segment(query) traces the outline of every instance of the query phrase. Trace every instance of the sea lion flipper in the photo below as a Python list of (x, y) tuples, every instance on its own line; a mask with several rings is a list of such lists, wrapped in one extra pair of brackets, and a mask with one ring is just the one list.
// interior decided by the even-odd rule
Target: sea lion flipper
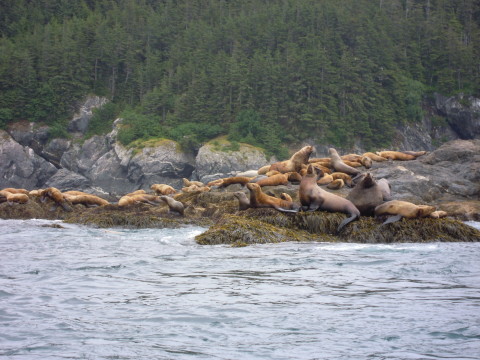
[(398, 221), (402, 219), (402, 215), (397, 215), (389, 217), (386, 221), (381, 224), (384, 225)]
[(357, 214), (355, 214), (350, 217), (343, 220), (340, 224), (337, 229), (337, 233), (338, 233), (342, 230), (344, 226), (351, 222), (355, 220), (359, 217)]

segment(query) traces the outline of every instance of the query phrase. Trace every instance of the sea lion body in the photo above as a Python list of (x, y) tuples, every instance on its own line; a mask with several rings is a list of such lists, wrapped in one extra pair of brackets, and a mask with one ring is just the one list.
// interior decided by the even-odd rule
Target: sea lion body
[(6, 197), (6, 201), (7, 201), (9, 205), (13, 205), (13, 203), (23, 204), (27, 203), (29, 199), (28, 195), (27, 195), (23, 193), (9, 193)]
[(167, 204), (170, 210), (171, 211), (176, 212), (183, 216), (184, 214), (185, 207), (183, 203), (174, 199), (171, 197), (164, 195), (163, 195), (159, 198)]
[(448, 214), (448, 213), (444, 211), (440, 210), (436, 211), (435, 211), (430, 214), (429, 217), (434, 218), (443, 218), (449, 215)]
[(271, 165), (268, 171), (276, 170), (282, 173), (293, 172), (299, 172), (303, 165), (307, 165), (311, 153), (315, 150), (313, 146), (306, 146), (301, 149), (292, 155), (292, 157), (288, 160), (283, 161), (275, 163)]
[(359, 218), (360, 212), (351, 201), (326, 191), (318, 186), (317, 181), (318, 177), (322, 174), (321, 170), (315, 168), (311, 165), (309, 165), (307, 173), (303, 178), (299, 188), (299, 197), (303, 209), (310, 211), (322, 210), (332, 212), (340, 212), (345, 213), (350, 216), (340, 224), (337, 231), (339, 231), (350, 222)]
[(330, 156), (332, 161), (332, 167), (338, 172), (342, 172), (351, 175), (357, 175), (361, 173), (361, 171), (345, 164), (337, 152), (334, 148), (330, 148), (329, 151)]
[(23, 194), (28, 195), (29, 193), (29, 191), (25, 189), (17, 188), (5, 188), (1, 190), (4, 191), (6, 191), (12, 194)]
[(362, 216), (373, 216), (376, 207), (384, 202), (384, 194), (382, 188), (369, 172), (354, 186), (354, 187), (347, 196), (346, 199), (350, 200), (358, 209)]
[(205, 184), (199, 181), (191, 181), (185, 178), (182, 179), (185, 187), (188, 187), (192, 185), (197, 185), (195, 186), (201, 187), (205, 186)]
[(297, 206), (292, 202), (280, 199), (266, 194), (262, 192), (261, 187), (256, 183), (249, 183), (246, 185), (250, 192), (250, 206), (254, 208), (274, 208), (280, 211), (287, 210), (298, 210), (298, 206)]
[(250, 201), (246, 194), (243, 192), (241, 191), (239, 191), (232, 194), (238, 199), (239, 203), (239, 210), (245, 210), (249, 208), (250, 208)]
[(288, 183), (288, 174), (282, 174), (277, 174), (258, 181), (255, 183), (261, 186), (270, 186), (287, 185)]
[(392, 160), (397, 160), (404, 161), (413, 160), (417, 157), (416, 156), (397, 151), (381, 151), (376, 154), (387, 159)]
[(334, 181), (334, 180), (331, 174), (324, 174), (319, 180), (318, 178), (317, 184), (320, 185), (327, 185)]
[(93, 195), (86, 194), (84, 195), (72, 195), (66, 199), (73, 205), (80, 204), (84, 205), (88, 207), (97, 206), (104, 206), (109, 204), (110, 203), (106, 200), (97, 196)]
[(388, 159), (380, 156), (374, 153), (370, 152), (367, 152), (363, 154), (363, 156), (368, 158), (374, 161), (381, 162), (388, 161)]
[(225, 187), (234, 184), (239, 184), (243, 186), (251, 180), (254, 178), (252, 177), (236, 176), (234, 177), (224, 178), (216, 180), (213, 181), (208, 183), (207, 186), (214, 186)]
[(375, 217), (388, 216), (394, 216), (383, 223), (385, 224), (399, 220), (402, 218), (410, 219), (427, 217), (431, 214), (436, 210), (434, 206), (424, 205), (416, 205), (412, 203), (404, 201), (396, 200), (392, 200), (377, 206), (374, 211)]
[(135, 194), (137, 195), (123, 196), (118, 200), (118, 205), (122, 207), (142, 202), (142, 203), (146, 203), (152, 205), (158, 205), (159, 203), (163, 203), (159, 196), (146, 194)]
[(177, 192), (172, 186), (165, 184), (152, 184), (150, 188), (152, 190), (153, 190), (156, 195), (169, 195), (174, 194)]
[(345, 185), (345, 183), (343, 179), (339, 178), (334, 180), (326, 186), (329, 189), (334, 190), (338, 190), (344, 187)]
[(61, 191), (54, 187), (50, 187), (41, 191), (41, 201), (45, 201), (47, 197), (54, 201), (56, 205), (61, 205), (64, 210), (69, 211), (73, 211), (67, 203), (66, 197), (61, 193)]
[(352, 183), (353, 183), (351, 176), (345, 173), (341, 172), (335, 172), (331, 174), (333, 180), (342, 179), (347, 186), (352, 187)]

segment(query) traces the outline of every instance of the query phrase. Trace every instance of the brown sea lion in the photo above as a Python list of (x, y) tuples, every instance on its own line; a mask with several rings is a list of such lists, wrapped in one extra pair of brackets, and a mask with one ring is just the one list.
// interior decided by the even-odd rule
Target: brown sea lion
[(341, 156), (341, 159), (345, 161), (345, 160), (349, 161), (360, 162), (360, 161), (363, 156), (361, 155), (355, 154), (351, 153), (353, 154), (349, 154)]
[[(320, 163), (312, 163), (313, 166), (320, 169), (325, 174), (330, 174), (332, 173), (332, 169), (329, 167), (325, 166)], [(307, 168), (305, 168), (302, 176), (306, 174), (306, 172)], [(303, 172), (303, 169), (302, 170)]]
[(266, 165), (257, 170), (258, 175), (265, 175), (270, 169), (271, 165), (269, 164), (270, 165)]
[(170, 210), (170, 211), (179, 213), (179, 214), (183, 216), (184, 214), (185, 207), (183, 203), (174, 199), (171, 197), (164, 195), (160, 196), (161, 201), (162, 200), (167, 204)]
[(5, 188), (1, 190), (4, 191), (6, 191), (12, 194), (23, 194), (28, 195), (29, 193), (29, 191), (25, 189), (15, 188)]
[(291, 196), (287, 193), (281, 193), (280, 198), (287, 201), (293, 202), (293, 200)]
[(140, 189), (126, 194), (123, 196), (130, 196), (137, 195), (146, 194), (146, 191), (142, 189)]
[(338, 190), (344, 187), (345, 185), (345, 183), (343, 179), (336, 179), (334, 180), (326, 186), (329, 189), (334, 190)]
[(72, 211), (71, 207), (68, 204), (66, 198), (61, 192), (61, 191), (54, 187), (49, 187), (49, 188), (42, 190), (40, 194), (42, 202), (46, 200), (47, 197), (54, 201), (57, 206), (60, 205), (66, 211)]
[(360, 212), (351, 201), (326, 191), (318, 186), (317, 181), (322, 174), (321, 170), (315, 168), (311, 165), (309, 165), (306, 175), (302, 179), (299, 189), (299, 196), (302, 207), (303, 210), (311, 211), (322, 210), (332, 212), (340, 212), (345, 213), (350, 216), (341, 222), (341, 223), (337, 229), (338, 232), (347, 224), (359, 218)]
[(279, 171), (275, 170), (269, 170), (265, 175), (269, 177), (274, 175), (281, 174)]
[(249, 208), (250, 208), (250, 201), (246, 194), (244, 192), (238, 191), (236, 192), (234, 192), (233, 195), (238, 199), (239, 203), (239, 210), (245, 210)]
[(380, 151), (382, 152), (377, 152), (377, 155), (392, 160), (398, 160), (403, 161), (414, 160), (416, 157), (412, 155), (397, 151)]
[(367, 152), (363, 154), (363, 156), (368, 158), (374, 161), (380, 162), (387, 161), (388, 161), (388, 159), (380, 156), (374, 153), (370, 152)]
[(41, 191), (42, 193), (43, 189), (33, 189), (35, 190), (31, 190), (28, 195), (30, 196), (28, 197), (40, 197), (41, 195)]
[(282, 174), (284, 173), (280, 174), (274, 175), (261, 180), (260, 180), (255, 183), (259, 185), (260, 186), (270, 186), (287, 185), (288, 183), (288, 174)]
[(177, 192), (172, 186), (165, 184), (152, 184), (150, 188), (152, 190), (153, 190), (156, 195), (169, 195), (174, 194)]
[(428, 152), (424, 151), (400, 151), (403, 153), (417, 157), (424, 155)]
[(362, 156), (362, 159), (360, 161), (365, 168), (370, 169), (372, 167), (373, 163), (372, 159), (368, 157), (364, 156)]
[(382, 224), (388, 224), (400, 220), (401, 218), (405, 218), (410, 219), (427, 217), (431, 214), (436, 210), (434, 206), (422, 205), (416, 205), (412, 203), (404, 201), (396, 200), (392, 200), (379, 205), (375, 208), (374, 213), (376, 218), (386, 216), (391, 216)]
[(287, 173), (288, 177), (288, 181), (292, 183), (299, 183), (301, 181), (302, 177), (298, 172), (289, 172), (291, 173)]
[(110, 204), (108, 201), (100, 197), (93, 195), (86, 194), (84, 195), (72, 195), (67, 198), (67, 199), (72, 205), (81, 204), (87, 207), (100, 206), (104, 206)]
[(216, 180), (213, 181), (208, 183), (207, 186), (214, 186), (225, 187), (234, 184), (239, 184), (243, 186), (251, 180), (254, 178), (252, 177), (235, 176), (235, 177), (224, 178)]
[[(356, 154), (350, 154), (342, 156), (341, 155), (341, 159), (348, 165), (355, 167), (363, 166), (367, 168), (367, 169), (371, 167), (372, 165), (372, 160), (369, 158), (365, 156)], [(352, 164), (348, 163), (352, 161)]]
[(362, 216), (373, 216), (375, 208), (386, 200), (382, 186), (378, 184), (378, 183), (370, 173), (368, 173), (363, 175), (361, 180), (357, 182), (354, 187), (347, 196), (346, 199), (350, 200), (357, 208), (360, 212)]
[(357, 175), (361, 173), (361, 171), (345, 164), (337, 152), (334, 148), (330, 148), (329, 151), (330, 156), (332, 161), (332, 167), (338, 172), (342, 172), (351, 175)]
[[(327, 185), (334, 181), (334, 180), (331, 174), (325, 174), (320, 178), (318, 179), (317, 184), (320, 185)], [(320, 172), (321, 170), (317, 168)]]
[(250, 206), (253, 208), (274, 208), (280, 211), (290, 210), (294, 210), (298, 211), (298, 206), (292, 202), (280, 199), (267, 195), (263, 193), (260, 186), (256, 183), (249, 183), (246, 185), (250, 192)]
[(331, 163), (331, 159), (329, 157), (325, 157), (323, 158), (310, 158), (308, 161), (309, 164), (316, 163), (320, 163), (324, 162), (329, 164)]
[(191, 181), (185, 178), (182, 179), (185, 187), (188, 187), (192, 185), (197, 185), (195, 186), (202, 187), (206, 185), (199, 181)]
[(351, 176), (345, 173), (341, 172), (335, 172), (331, 174), (333, 180), (342, 179), (347, 186), (352, 187), (353, 184)]
[(429, 215), (429, 217), (434, 218), (443, 218), (449, 215), (448, 214), (446, 211), (438, 210), (433, 212)]
[(343, 160), (344, 163), (349, 166), (353, 167), (354, 168), (361, 167), (364, 165), (361, 162), (345, 160)]
[(65, 196), (64, 197), (68, 196), (85, 195), (92, 195), (81, 191), (71, 190), (68, 191), (63, 192), (61, 193)]
[(134, 204), (141, 203), (146, 203), (152, 205), (158, 205), (159, 203), (163, 203), (159, 196), (146, 194), (137, 194), (135, 195), (127, 196), (123, 196), (119, 199), (118, 204), (118, 205), (122, 207), (127, 206)]
[(293, 172), (298, 172), (301, 170), (302, 166), (308, 164), (308, 160), (312, 152), (315, 150), (313, 146), (306, 146), (301, 149), (292, 155), (290, 159), (272, 164), (269, 169), (269, 171), (276, 170), (282, 173)]
[(28, 195), (27, 195), (23, 193), (8, 193), (7, 197), (6, 195), (6, 200), (9, 205), (13, 205), (13, 203), (23, 204), (27, 203), (29, 199)]

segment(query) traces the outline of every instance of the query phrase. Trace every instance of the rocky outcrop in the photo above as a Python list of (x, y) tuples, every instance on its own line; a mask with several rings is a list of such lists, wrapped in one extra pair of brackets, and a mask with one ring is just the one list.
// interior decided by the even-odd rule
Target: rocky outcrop
[(437, 108), (439, 109), (440, 114), (445, 116), (449, 124), (461, 139), (472, 139), (480, 137), (480, 99), (469, 96), (460, 95), (458, 96), (447, 98), (437, 94), (435, 99)]
[(88, 129), (89, 122), (93, 115), (93, 109), (99, 108), (107, 103), (108, 101), (105, 97), (93, 96), (88, 96), (84, 102), (80, 107), (78, 111), (73, 117), (69, 123), (67, 129), (69, 132), (76, 133), (85, 134)]
[(205, 183), (216, 179), (235, 175), (236, 173), (253, 169), (258, 169), (263, 166), (276, 161), (273, 159), (267, 160), (265, 153), (260, 149), (250, 145), (244, 144), (240, 144), (239, 149), (234, 151), (225, 149), (223, 145), (206, 144), (200, 148), (195, 161), (196, 170), (195, 175), (197, 179)]
[(11, 187), (15, 187), (31, 189), (40, 187), (52, 176), (57, 172), (57, 168), (36, 154), (31, 148), (21, 145), (12, 138), (7, 132), (0, 130), (0, 188)]

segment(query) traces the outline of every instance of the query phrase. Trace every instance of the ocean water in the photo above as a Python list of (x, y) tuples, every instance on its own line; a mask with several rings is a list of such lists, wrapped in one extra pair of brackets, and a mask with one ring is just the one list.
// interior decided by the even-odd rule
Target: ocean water
[[(480, 243), (438, 243), (382, 245), (311, 243), (283, 243), (234, 248), (227, 246), (199, 246), (193, 237), (206, 229), (191, 226), (179, 229), (106, 230), (42, 220), (0, 220), (0, 359), (326, 359), (480, 359)], [(65, 228), (44, 227), (58, 223)], [(468, 224), (480, 228), (480, 222)]]

